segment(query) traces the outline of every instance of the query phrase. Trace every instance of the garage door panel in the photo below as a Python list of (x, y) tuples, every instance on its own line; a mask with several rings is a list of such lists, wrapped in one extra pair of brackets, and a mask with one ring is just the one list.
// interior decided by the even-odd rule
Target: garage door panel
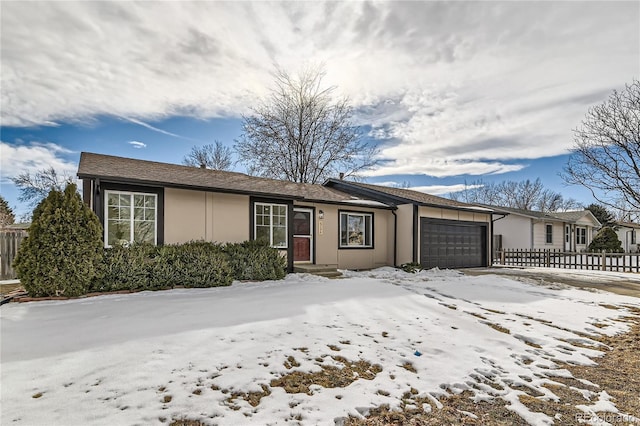
[(455, 268), (486, 266), (486, 240), (487, 225), (482, 223), (424, 218), (420, 218), (421, 230), (420, 240), (421, 248), (421, 263), (424, 267)]

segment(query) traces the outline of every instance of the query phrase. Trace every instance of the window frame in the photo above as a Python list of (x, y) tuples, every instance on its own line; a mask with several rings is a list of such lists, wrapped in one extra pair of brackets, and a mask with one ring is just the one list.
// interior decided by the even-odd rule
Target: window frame
[(631, 240), (630, 244), (637, 244), (637, 231), (634, 229), (632, 229), (631, 232)]
[(587, 228), (585, 227), (576, 227), (576, 245), (586, 245), (587, 243)]
[(545, 226), (545, 244), (553, 244), (553, 224), (546, 223)]
[[(338, 249), (374, 249), (374, 212), (343, 210), (338, 210)], [(348, 225), (349, 216), (358, 216), (362, 217), (365, 228), (364, 233), (364, 244), (360, 245), (348, 244), (343, 244), (342, 235), (342, 217), (346, 215)], [(367, 238), (367, 231), (369, 234), (369, 244), (366, 244)], [(367, 230), (367, 217), (369, 217), (369, 226)]]
[(104, 230), (103, 236), (104, 240), (104, 247), (111, 248), (112, 246), (109, 242), (109, 195), (113, 194), (124, 195), (128, 195), (130, 198), (130, 219), (130, 233), (128, 242), (125, 244), (132, 244), (136, 241), (134, 240), (135, 232), (135, 206), (134, 199), (135, 195), (151, 196), (154, 197), (154, 238), (153, 245), (158, 245), (159, 235), (158, 236), (159, 202), (159, 194), (151, 192), (130, 191), (114, 189), (104, 189), (104, 207), (103, 205), (104, 220), (103, 226)]
[[(257, 201), (253, 203), (253, 236), (254, 240), (257, 240), (257, 231), (259, 226), (267, 226), (265, 225), (258, 225), (257, 216), (258, 218), (258, 206), (267, 206), (271, 207), (269, 216), (270, 220), (269, 227), (269, 245), (274, 248), (285, 250), (289, 248), (289, 204), (270, 202)], [(284, 214), (285, 221), (284, 230), (285, 232), (284, 245), (279, 245), (277, 246), (273, 245), (274, 227), (273, 219), (274, 215), (274, 207), (284, 207), (285, 215)], [(281, 216), (280, 214), (275, 216)]]

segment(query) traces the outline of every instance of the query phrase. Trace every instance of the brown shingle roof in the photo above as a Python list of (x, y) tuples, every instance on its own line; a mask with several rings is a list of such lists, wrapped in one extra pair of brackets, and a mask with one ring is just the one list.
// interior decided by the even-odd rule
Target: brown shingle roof
[(317, 184), (306, 184), (256, 177), (240, 173), (206, 169), (180, 165), (82, 152), (78, 172), (78, 178), (99, 178), (106, 181), (163, 186), (168, 186), (207, 190), (215, 190), (256, 195), (272, 196), (302, 200), (352, 204), (363, 199)]
[[(521, 215), (533, 218), (554, 221), (559, 221), (571, 223), (575, 223), (583, 217), (588, 215), (592, 215), (589, 210), (583, 210), (560, 212), (546, 212), (514, 208), (498, 206), (487, 205), (487, 207), (492, 208), (498, 212), (502, 212)], [(593, 217), (597, 225), (600, 226), (599, 222)]]
[(330, 180), (330, 182), (346, 184), (345, 185), (359, 187), (379, 192), (407, 200), (410, 202), (416, 202), (420, 204), (448, 207), (452, 207), (460, 209), (481, 210), (491, 212), (490, 208), (464, 203), (449, 199), (413, 190), (401, 188), (397, 188), (377, 185), (348, 181), (342, 181)]

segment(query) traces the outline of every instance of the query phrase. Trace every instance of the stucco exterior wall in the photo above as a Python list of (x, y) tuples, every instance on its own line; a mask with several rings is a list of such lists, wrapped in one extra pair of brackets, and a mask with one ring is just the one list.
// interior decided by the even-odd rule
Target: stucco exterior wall
[(193, 240), (202, 240), (214, 242), (239, 242), (249, 239), (249, 197), (241, 195), (208, 192), (170, 188), (166, 188), (164, 198), (165, 203), (164, 207), (165, 221), (164, 219), (165, 244), (182, 243)]
[[(551, 222), (535, 221), (533, 225), (533, 232), (534, 240), (533, 249), (555, 249), (564, 250), (564, 241), (565, 235), (563, 222)], [(546, 225), (548, 224), (552, 225), (552, 243), (550, 244), (546, 243)]]
[(533, 239), (531, 219), (526, 217), (515, 215), (509, 215), (494, 222), (494, 235), (502, 235), (502, 247), (505, 249), (531, 249), (533, 246)]
[(460, 211), (451, 209), (430, 207), (420, 206), (418, 211), (419, 217), (424, 217), (440, 219), (453, 220), (476, 222), (483, 222), (487, 223), (491, 221), (491, 215), (487, 213), (479, 212)]
[(397, 225), (397, 265), (401, 265), (405, 263), (409, 263), (413, 261), (413, 236), (414, 232), (413, 225), (413, 204), (406, 204), (404, 205), (399, 205), (397, 211), (396, 211), (398, 224)]
[[(640, 243), (640, 227), (634, 228), (627, 226), (620, 226), (616, 231), (619, 240), (621, 241), (623, 250), (626, 252), (637, 253), (640, 248), (639, 241)], [(632, 239), (631, 232), (635, 231), (635, 239), (636, 243), (634, 244), (631, 243)]]
[[(315, 253), (316, 264), (333, 265), (341, 269), (370, 269), (393, 264), (393, 216), (391, 211), (373, 208), (315, 203), (295, 204), (295, 207), (315, 207), (314, 227)], [(373, 248), (357, 248), (339, 249), (339, 214), (339, 210), (346, 211), (373, 213)], [(319, 219), (320, 209), (323, 213), (323, 219)]]

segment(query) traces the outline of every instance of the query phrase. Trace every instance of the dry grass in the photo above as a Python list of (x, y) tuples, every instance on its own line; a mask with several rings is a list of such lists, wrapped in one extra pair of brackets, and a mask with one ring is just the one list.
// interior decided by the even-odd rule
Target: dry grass
[[(558, 397), (558, 401), (547, 401), (541, 392), (523, 385), (512, 385), (511, 389), (522, 391), (519, 400), (532, 411), (543, 413), (554, 419), (554, 425), (577, 425), (577, 416), (585, 414), (575, 407), (580, 404), (591, 405), (597, 398), (595, 394), (605, 390), (612, 397), (612, 401), (621, 412), (638, 416), (640, 411), (640, 336), (640, 317), (630, 319), (631, 329), (629, 333), (612, 337), (604, 336), (588, 336), (608, 349), (604, 356), (596, 359), (598, 366), (582, 366), (559, 364), (558, 368), (568, 369), (576, 378), (555, 377), (549, 369), (549, 379), (556, 383), (544, 386)], [(441, 409), (436, 408), (432, 398), (422, 395), (417, 389), (411, 388), (402, 396), (400, 410), (389, 410), (388, 405), (374, 408), (365, 419), (347, 418), (345, 425), (358, 426), (404, 425), (413, 426), (476, 425), (527, 425), (525, 421), (512, 411), (507, 409), (505, 401), (497, 397), (487, 401), (473, 402), (473, 391), (465, 391), (460, 394), (440, 398)], [(311, 395), (310, 385), (319, 385), (327, 388), (344, 387), (361, 378), (371, 380), (382, 371), (382, 367), (363, 360), (352, 362), (340, 356), (332, 356), (342, 367), (321, 365), (321, 372), (309, 373), (294, 371), (270, 382), (270, 387), (283, 387), (287, 393), (305, 393)], [(228, 399), (229, 403), (240, 397), (254, 407), (260, 404), (260, 400), (271, 392), (269, 386), (261, 384), (262, 392), (244, 393), (233, 393)], [(170, 426), (206, 426), (201, 421), (187, 419), (174, 419)], [(499, 391), (505, 388), (485, 378), (476, 378), (481, 382)], [(579, 347), (594, 347), (574, 341), (566, 343)], [(402, 367), (415, 372), (413, 365), (407, 360)], [(583, 392), (592, 392), (591, 402), (583, 397)], [(389, 392), (380, 388), (377, 394), (389, 396)], [(584, 379), (597, 385), (592, 386), (577, 379)], [(285, 363), (292, 365), (293, 357), (289, 357)], [(631, 309), (636, 315), (640, 315), (640, 309)], [(525, 342), (534, 347), (539, 346), (530, 342)], [(527, 358), (526, 365), (534, 361)]]
[(344, 366), (341, 368), (333, 366), (320, 365), (321, 371), (317, 372), (308, 372), (294, 371), (271, 381), (270, 387), (281, 387), (288, 393), (303, 393), (311, 395), (310, 385), (318, 385), (327, 388), (345, 387), (359, 379), (372, 380), (378, 373), (382, 371), (382, 367), (377, 364), (372, 364), (364, 360), (360, 360), (353, 362), (339, 356), (334, 356), (333, 359)]
[(498, 324), (492, 323), (484, 323), (495, 330), (506, 334), (510, 334), (510, 330), (506, 329), (508, 328), (503, 327)]
[(0, 284), (0, 294), (3, 295), (7, 294), (15, 290), (21, 289), (24, 290), (22, 284), (18, 283), (16, 284)]
[(408, 361), (406, 361), (400, 366), (403, 368), (413, 373), (417, 373), (417, 371), (416, 369), (412, 363)]
[(488, 319), (486, 317), (478, 313), (470, 312), (464, 312), (466, 313), (480, 319), (484, 320)]
[(285, 368), (290, 369), (294, 367), (299, 367), (300, 365), (298, 361), (292, 356), (288, 356), (288, 357), (283, 364)]
[[(554, 419), (554, 425), (575, 425), (585, 414), (575, 406), (582, 404), (588, 405), (593, 404), (597, 396), (588, 401), (579, 390), (596, 393), (606, 391), (620, 412), (637, 416), (640, 414), (640, 348), (640, 319), (632, 318), (632, 327), (629, 333), (612, 337), (600, 336), (594, 339), (611, 348), (603, 357), (596, 359), (598, 366), (581, 366), (562, 364), (557, 367), (568, 369), (576, 378), (548, 377), (558, 384), (548, 384), (544, 386), (559, 398), (558, 402), (546, 400), (539, 391), (523, 386), (510, 386), (524, 393), (518, 399), (532, 411), (543, 413)], [(426, 425), (442, 426), (455, 424), (462, 425), (527, 425), (524, 420), (505, 407), (507, 403), (499, 398), (476, 403), (471, 399), (474, 394), (468, 390), (458, 395), (454, 395), (439, 399), (443, 406), (440, 410), (433, 408), (429, 398), (418, 397), (414, 391), (405, 393), (400, 411), (390, 411), (386, 405), (373, 410), (366, 419), (349, 418), (345, 425), (353, 426), (407, 425), (411, 426)], [(583, 383), (577, 379), (584, 379), (597, 385), (593, 386)], [(631, 309), (636, 315), (640, 314), (640, 310)], [(469, 416), (463, 412), (472, 413), (476, 418)]]
[(239, 398), (244, 400), (249, 403), (252, 407), (256, 407), (259, 405), (262, 398), (271, 394), (270, 388), (264, 384), (259, 385), (263, 391), (245, 392), (232, 392), (230, 396), (226, 400), (226, 402), (232, 409), (237, 410), (241, 408), (235, 404), (235, 400)]

